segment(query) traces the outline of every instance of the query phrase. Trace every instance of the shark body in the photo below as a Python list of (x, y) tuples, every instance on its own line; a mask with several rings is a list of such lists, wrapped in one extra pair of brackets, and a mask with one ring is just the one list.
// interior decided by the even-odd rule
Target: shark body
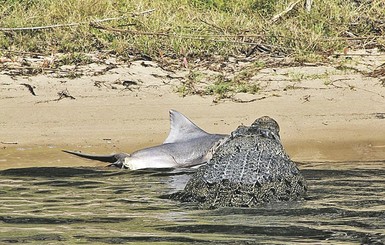
[(183, 168), (196, 166), (205, 163), (210, 157), (213, 149), (221, 140), (228, 135), (222, 134), (211, 134), (206, 132), (197, 126), (190, 120), (182, 114), (174, 110), (170, 110), (170, 131), (168, 136), (162, 144), (155, 146), (139, 150), (130, 154), (122, 153), (107, 155), (93, 155), (72, 151), (63, 150), (64, 152), (88, 159), (97, 160), (111, 163), (110, 166), (115, 166), (121, 168), (127, 168), (133, 170), (152, 168)]

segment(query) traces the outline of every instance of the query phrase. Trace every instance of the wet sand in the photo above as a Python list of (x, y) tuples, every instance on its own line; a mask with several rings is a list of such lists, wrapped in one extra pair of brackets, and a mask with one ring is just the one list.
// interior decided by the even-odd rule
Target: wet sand
[[(260, 79), (264, 84), (262, 90), (254, 96), (240, 93), (233, 96), (238, 100), (226, 100), (215, 103), (212, 96), (187, 95), (185, 98), (174, 92), (188, 72), (185, 68), (175, 72), (166, 71), (151, 62), (149, 67), (141, 62), (135, 62), (129, 65), (121, 65), (102, 74), (84, 75), (74, 79), (59, 77), (52, 73), (33, 76), (11, 75), (4, 72), (0, 73), (0, 169), (19, 167), (46, 166), (104, 166), (103, 163), (85, 160), (63, 153), (61, 149), (78, 150), (89, 153), (106, 154), (114, 152), (131, 152), (141, 148), (161, 143), (166, 138), (169, 128), (168, 110), (174, 109), (183, 113), (204, 130), (213, 133), (229, 133), (241, 124), (249, 125), (258, 117), (267, 115), (277, 120), (281, 128), (281, 137), (287, 151), (293, 160), (301, 162), (344, 161), (373, 161), (385, 159), (385, 88), (381, 83), (380, 78), (372, 78), (352, 70), (336, 73), (334, 67), (319, 67), (319, 72), (323, 74), (327, 71), (328, 77), (315, 76), (297, 80), (289, 79), (291, 72), (312, 73), (318, 69), (313, 67), (267, 68), (258, 72), (253, 79)], [(385, 58), (381, 56), (368, 68), (374, 70)], [(123, 86), (123, 81), (139, 81), (134, 87)], [(31, 94), (23, 83), (27, 83), (34, 87), (35, 96)], [(58, 92), (67, 91), (67, 96), (59, 97)], [(240, 100), (253, 102), (242, 103), (236, 102)], [(332, 81), (331, 85), (327, 81)]]

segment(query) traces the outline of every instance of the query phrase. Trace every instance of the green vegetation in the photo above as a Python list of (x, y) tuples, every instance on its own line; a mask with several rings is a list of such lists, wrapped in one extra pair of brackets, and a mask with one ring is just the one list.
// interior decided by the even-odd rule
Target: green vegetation
[(245, 93), (256, 94), (260, 89), (258, 85), (259, 84), (249, 83), (250, 82), (239, 83), (229, 80), (217, 80), (212, 84), (207, 87), (205, 91), (205, 94), (213, 95), (217, 97), (219, 99), (230, 98), (236, 93)]
[[(314, 1), (310, 13), (303, 6), (304, 0), (300, 1), (290, 10), (285, 12), (294, 0), (147, 0), (119, 0), (113, 1), (91, 0), (0, 0), (0, 57), (9, 57), (32, 56), (36, 54), (53, 55), (60, 53), (49, 66), (54, 69), (62, 65), (82, 65), (96, 61), (90, 53), (97, 52), (97, 57), (106, 57), (110, 54), (115, 54), (122, 59), (139, 55), (171, 64), (176, 62), (189, 68), (189, 74), (175, 90), (183, 96), (189, 94), (212, 95), (219, 99), (230, 98), (237, 93), (257, 93), (261, 90), (259, 82), (252, 78), (259, 70), (276, 64), (274, 60), (268, 57), (289, 57), (290, 62), (313, 62), (326, 61), (331, 54), (349, 49), (377, 47), (385, 51), (385, 1), (375, 0), (346, 0)], [(324, 79), (326, 85), (330, 84), (329, 74), (308, 75), (299, 72), (288, 74), (294, 82), (306, 79)], [(242, 57), (253, 57), (246, 60), (247, 65), (238, 65), (239, 59), (229, 56)], [(337, 68), (341, 70), (352, 69), (342, 62)], [(27, 70), (35, 75), (45, 69)], [(210, 70), (209, 65), (216, 62), (221, 65)], [(81, 74), (74, 72), (68, 76), (75, 78)], [(195, 64), (194, 60), (203, 61), (201, 66)], [(21, 27), (38, 27), (18, 30)], [(293, 84), (286, 89), (296, 89)]]
[(213, 74), (211, 75), (202, 73), (202, 72), (192, 70), (187, 77), (186, 81), (177, 87), (176, 91), (183, 96), (190, 94), (208, 95), (212, 95), (219, 99), (231, 98), (234, 94), (239, 93), (247, 93), (254, 94), (258, 93), (260, 89), (259, 84), (249, 81), (253, 74), (254, 75), (256, 71), (256, 66), (260, 69), (263, 67), (253, 65), (246, 68), (242, 71), (231, 78), (227, 77), (222, 74)]
[(62, 56), (58, 61), (58, 65), (69, 65), (75, 63), (81, 65), (91, 63), (92, 61), (90, 57), (88, 57), (82, 53), (75, 52), (73, 53), (67, 53)]
[(320, 74), (310, 74), (299, 72), (289, 72), (288, 77), (294, 82), (299, 82), (303, 80), (310, 80), (321, 79), (325, 79), (332, 75), (327, 72)]
[[(0, 31), (0, 54), (9, 56), (16, 52), (28, 52), (50, 54), (59, 52), (66, 53), (84, 53), (105, 50), (111, 51), (121, 56), (127, 56), (131, 54), (145, 54), (155, 58), (162, 57), (205, 56), (213, 54), (228, 55), (249, 53), (256, 46), (249, 43), (258, 43), (267, 48), (269, 53), (294, 57), (298, 61), (315, 61), (345, 47), (364, 44), (365, 39), (348, 40), (348, 33), (360, 37), (373, 37), (373, 45), (384, 49), (385, 43), (384, 13), (385, 2), (373, 0), (363, 1), (344, 0), (314, 1), (310, 14), (305, 10), (302, 1), (276, 21), (272, 21), (273, 16), (285, 10), (291, 1), (284, 0), (173, 0), (168, 1), (156, 0), (121, 0), (113, 1), (91, 0), (0, 0), (0, 28), (9, 28), (39, 26), (59, 24), (80, 23), (77, 25), (38, 30), (10, 31)], [(122, 18), (90, 25), (93, 21), (120, 16), (126, 16)], [(74, 63), (86, 61), (79, 55), (72, 55)], [(142, 13), (153, 8), (153, 12)], [(223, 83), (220, 87), (227, 87)], [(114, 31), (110, 28), (120, 29)]]

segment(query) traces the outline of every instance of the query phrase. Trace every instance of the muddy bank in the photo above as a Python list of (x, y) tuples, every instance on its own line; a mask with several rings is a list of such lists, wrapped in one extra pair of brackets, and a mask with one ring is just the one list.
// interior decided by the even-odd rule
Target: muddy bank
[[(234, 93), (230, 99), (215, 102), (214, 96), (190, 95), (183, 97), (175, 92), (186, 80), (189, 70), (185, 68), (172, 71), (163, 68), (154, 62), (140, 61), (115, 65), (106, 69), (105, 64), (92, 64), (81, 68), (89, 69), (80, 76), (67, 77), (56, 71), (37, 75), (14, 74), (14, 70), (4, 69), (0, 74), (0, 168), (40, 166), (103, 166), (102, 163), (84, 160), (64, 154), (61, 149), (79, 150), (92, 153), (131, 152), (140, 148), (161, 143), (166, 138), (169, 128), (168, 109), (175, 109), (183, 113), (208, 132), (229, 133), (241, 124), (250, 124), (258, 117), (265, 115), (275, 118), (281, 126), (281, 137), (288, 152), (294, 161), (369, 161), (385, 159), (385, 88), (382, 83), (381, 76), (371, 77), (366, 74), (373, 71), (385, 62), (385, 56), (381, 54), (374, 57), (357, 57), (363, 61), (354, 63), (354, 69), (341, 70), (332, 65), (283, 67), (266, 68), (258, 70), (250, 77), (250, 81), (260, 84), (260, 90), (257, 94)], [(241, 72), (243, 64), (234, 62), (234, 66), (240, 68), (234, 72)], [(209, 68), (197, 68), (204, 74), (212, 72)], [(62, 70), (69, 69), (75, 72), (77, 67), (61, 67)]]

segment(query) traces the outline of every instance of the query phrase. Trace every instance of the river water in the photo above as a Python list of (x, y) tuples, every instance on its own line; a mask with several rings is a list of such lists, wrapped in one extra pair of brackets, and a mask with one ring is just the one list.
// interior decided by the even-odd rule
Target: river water
[(126, 243), (145, 244), (151, 243), (162, 244), (186, 244), (191, 243), (208, 244), (385, 244), (385, 162), (373, 162), (303, 163), (298, 165), (308, 181), (309, 189), (307, 199), (299, 202), (268, 204), (255, 209), (237, 208), (226, 208), (215, 210), (199, 210), (192, 204), (180, 203), (163, 197), (182, 188), (189, 177), (189, 172), (179, 171), (134, 171), (94, 168), (32, 168), (10, 169), (0, 171), (0, 244), (15, 243), (48, 244), (72, 244), (77, 243), (122, 244)]

